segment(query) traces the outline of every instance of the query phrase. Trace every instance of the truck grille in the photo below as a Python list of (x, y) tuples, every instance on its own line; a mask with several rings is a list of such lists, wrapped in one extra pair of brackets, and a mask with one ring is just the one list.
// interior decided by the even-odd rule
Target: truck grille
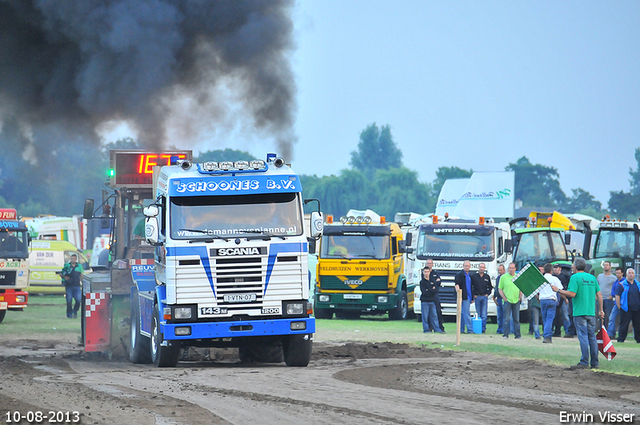
[[(344, 283), (343, 280), (335, 276), (320, 276), (320, 285), (323, 290), (350, 290), (365, 291), (369, 290), (373, 291), (388, 290), (388, 276), (371, 276), (368, 280), (363, 280), (361, 284), (354, 288)], [(362, 280), (363, 276), (344, 276), (349, 280), (353, 282), (355, 281)]]
[(16, 284), (16, 271), (14, 270), (6, 270), (4, 271), (0, 271), (0, 286), (15, 286)]
[(457, 298), (455, 288), (454, 278), (458, 271), (443, 271), (437, 270), (441, 277), (441, 287), (439, 291), (439, 299), (442, 304), (457, 304)]
[[(263, 266), (262, 257), (245, 257), (241, 258), (227, 258), (215, 260), (215, 283), (217, 306), (225, 306), (231, 309), (236, 309), (249, 307), (253, 303), (262, 304), (264, 291)], [(245, 295), (254, 298), (254, 301), (246, 302), (235, 302), (225, 301), (225, 295)]]
[[(176, 270), (176, 303), (181, 304), (197, 304), (201, 306), (225, 307), (230, 315), (248, 314), (253, 315), (260, 314), (262, 308), (277, 308), (282, 306), (282, 300), (296, 300), (304, 298), (301, 286), (303, 265), (306, 261), (306, 254), (285, 252), (275, 257), (263, 254), (230, 258), (210, 257), (209, 264), (182, 258)], [(211, 297), (215, 293), (215, 299)]]

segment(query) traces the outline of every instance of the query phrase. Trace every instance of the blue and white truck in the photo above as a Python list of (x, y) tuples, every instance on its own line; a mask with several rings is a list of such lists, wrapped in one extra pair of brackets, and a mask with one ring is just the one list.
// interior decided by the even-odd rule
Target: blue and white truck
[(322, 233), (322, 214), (318, 211), (311, 213), (310, 230), (305, 228), (301, 181), (284, 160), (270, 153), (266, 160), (192, 163), (190, 151), (154, 153), (138, 151), (111, 151), (112, 178), (109, 185), (113, 192), (103, 195), (103, 214), (96, 217), (92, 199), (85, 204), (85, 217), (111, 222), (110, 259), (106, 268), (95, 268), (85, 279), (85, 314), (82, 319), (85, 350), (119, 355), (123, 349), (133, 363), (153, 363), (159, 367), (175, 366), (189, 347), (238, 347), (241, 360), (248, 362), (285, 362), (290, 366), (306, 366), (310, 361), (315, 322), (309, 296), (308, 248)]
[[(182, 159), (156, 170), (155, 201), (144, 209), (146, 241), (154, 247), (154, 273), (139, 277), (132, 299), (133, 311), (131, 322), (131, 361), (142, 362), (149, 358), (157, 366), (173, 366), (178, 362), (181, 348), (190, 346), (239, 347), (241, 361), (284, 361), (290, 366), (306, 366), (310, 361), (315, 323), (309, 298), (308, 241), (304, 226), (302, 190), (299, 178), (283, 160), (271, 154), (266, 161), (208, 162), (197, 165)], [(311, 238), (318, 238), (322, 229), (321, 213), (313, 212)]]

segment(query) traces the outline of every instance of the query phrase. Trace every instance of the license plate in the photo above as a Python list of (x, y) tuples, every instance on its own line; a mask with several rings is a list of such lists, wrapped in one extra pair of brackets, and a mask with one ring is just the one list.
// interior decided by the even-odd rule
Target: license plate
[(224, 302), (233, 303), (240, 303), (251, 302), (256, 301), (256, 294), (231, 294), (227, 295), (224, 295)]
[(227, 314), (228, 309), (225, 307), (226, 308), (218, 307), (201, 307), (200, 310), (200, 316), (219, 315), (223, 314)]
[(261, 314), (266, 315), (270, 315), (281, 314), (281, 308), (279, 307), (271, 307), (269, 308), (262, 308), (261, 313)]
[(358, 299), (362, 299), (362, 294), (344, 294), (343, 297), (345, 299), (351, 299), (355, 300)]
[(8, 302), (0, 302), (0, 310), (6, 310), (8, 307)]

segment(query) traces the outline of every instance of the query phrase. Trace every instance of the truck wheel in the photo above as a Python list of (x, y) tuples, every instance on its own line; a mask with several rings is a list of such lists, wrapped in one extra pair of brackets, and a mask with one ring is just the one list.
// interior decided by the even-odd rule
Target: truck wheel
[(298, 367), (305, 367), (310, 363), (312, 348), (312, 340), (311, 335), (306, 334), (304, 335), (291, 335), (284, 341), (283, 345), (284, 359), (287, 365), (287, 366)]
[(137, 364), (142, 364), (151, 363), (150, 338), (140, 334), (140, 311), (139, 296), (137, 291), (135, 291), (131, 300), (131, 310), (130, 341), (130, 348), (129, 357), (131, 362)]
[(334, 314), (332, 310), (330, 309), (326, 309), (320, 308), (322, 309), (315, 309), (314, 314), (316, 319), (332, 319)]
[(8, 310), (0, 310), (0, 322), (1, 324), (4, 319), (6, 314), (6, 312)]
[(252, 343), (254, 344), (245, 345), (239, 347), (239, 358), (242, 363), (281, 363), (283, 360), (283, 346), (272, 344), (266, 344)]
[(158, 305), (154, 305), (154, 313), (152, 322), (151, 337), (151, 359), (156, 367), (175, 367), (179, 361), (180, 351), (180, 347), (176, 344), (169, 342), (164, 347), (162, 344), (164, 340), (163, 335), (160, 331), (160, 321)]
[(389, 311), (389, 318), (392, 320), (406, 320), (408, 313), (408, 303), (406, 291), (402, 290), (397, 305), (394, 309)]

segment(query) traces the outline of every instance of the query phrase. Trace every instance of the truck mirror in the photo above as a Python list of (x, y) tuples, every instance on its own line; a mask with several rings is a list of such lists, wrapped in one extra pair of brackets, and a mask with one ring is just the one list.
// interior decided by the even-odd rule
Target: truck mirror
[(402, 240), (401, 239), (398, 243), (398, 249), (399, 253), (405, 253), (406, 251), (406, 241)]
[(323, 231), (323, 220), (322, 213), (318, 212), (313, 212), (311, 215), (311, 223), (310, 221), (311, 229), (311, 237), (315, 239), (319, 238)]
[(512, 242), (511, 239), (506, 239), (504, 242), (504, 252), (509, 253), (511, 253), (513, 250)]
[(316, 239), (310, 238), (308, 240), (308, 253), (311, 254), (315, 254), (316, 252)]
[(152, 217), (157, 217), (159, 213), (159, 210), (157, 205), (150, 205), (146, 207), (145, 207), (143, 211), (144, 215), (149, 218)]
[(564, 237), (564, 241), (565, 245), (570, 245), (571, 243), (571, 234), (569, 233), (565, 233)]
[[(157, 217), (147, 217), (145, 220), (145, 235), (147, 242), (154, 246), (158, 246), (159, 233), (158, 222)], [(146, 210), (145, 213), (146, 216)]]
[(405, 252), (408, 254), (410, 254), (414, 252), (414, 249), (411, 247), (407, 247)]
[(406, 241), (406, 246), (408, 247), (412, 245), (412, 233), (407, 233), (405, 241)]
[(93, 218), (94, 204), (94, 200), (92, 199), (85, 199), (83, 214), (83, 218), (85, 219), (89, 219)]

